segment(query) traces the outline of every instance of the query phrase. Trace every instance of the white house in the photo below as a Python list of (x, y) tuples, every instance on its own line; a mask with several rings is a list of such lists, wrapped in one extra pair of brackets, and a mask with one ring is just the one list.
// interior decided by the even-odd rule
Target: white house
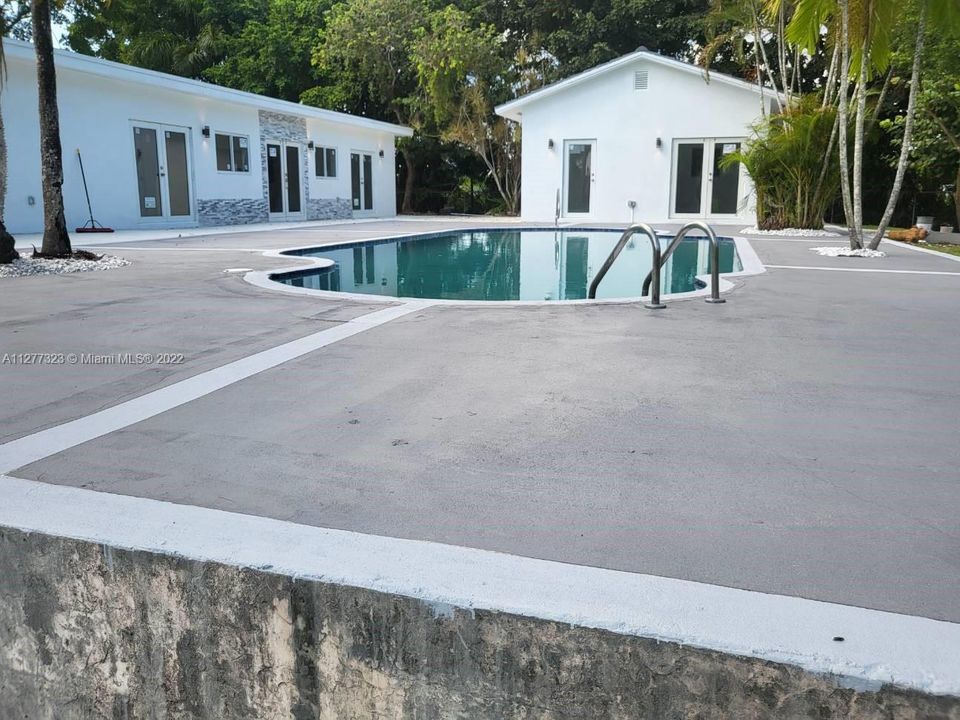
[(739, 148), (762, 111), (762, 103), (776, 103), (771, 91), (730, 76), (711, 72), (708, 77), (701, 68), (642, 49), (528, 94), (496, 108), (497, 113), (522, 124), (522, 218), (529, 220), (552, 220), (558, 211), (562, 218), (611, 222), (707, 220), (752, 222), (755, 218), (750, 180), (742, 167), (720, 168), (722, 156)]
[[(388, 217), (396, 215), (395, 172), (395, 139), (413, 133), (406, 127), (284, 101), (59, 50), (55, 54), (64, 166), (64, 195), (68, 228), (84, 224), (88, 215), (77, 150), (81, 153), (96, 220), (113, 228), (169, 227), (357, 217)], [(31, 44), (4, 38), (8, 74), (0, 98), (5, 121), (9, 156), (5, 222), (12, 233), (38, 232), (43, 228), (35, 54)]]

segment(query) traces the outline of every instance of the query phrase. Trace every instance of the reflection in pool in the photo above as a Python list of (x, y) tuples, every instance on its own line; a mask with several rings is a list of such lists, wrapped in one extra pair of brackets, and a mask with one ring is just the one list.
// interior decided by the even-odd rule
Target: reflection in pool
[[(274, 280), (293, 286), (314, 289), (400, 297), (463, 300), (569, 300), (586, 298), (590, 282), (620, 237), (620, 230), (492, 230), (458, 231), (296, 251), (296, 255), (330, 258), (337, 265), (324, 269), (308, 269), (271, 276)], [(639, 297), (642, 283), (651, 267), (651, 247), (645, 236), (636, 236), (625, 248), (599, 287), (598, 298)], [(706, 238), (685, 238), (667, 261), (662, 272), (662, 293), (686, 292), (697, 288), (696, 276), (709, 273), (709, 245)], [(723, 238), (720, 242), (720, 273), (742, 270), (733, 240)], [(665, 248), (670, 238), (663, 237), (660, 245)]]

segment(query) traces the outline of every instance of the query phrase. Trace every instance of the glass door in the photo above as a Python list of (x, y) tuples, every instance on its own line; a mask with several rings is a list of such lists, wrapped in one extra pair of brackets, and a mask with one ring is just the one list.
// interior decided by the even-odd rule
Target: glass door
[(297, 220), (303, 218), (302, 159), (301, 147), (297, 144), (279, 141), (266, 141), (266, 155), (269, 215), (271, 220)]
[(671, 206), (671, 217), (715, 217), (720, 218), (736, 216), (740, 209), (740, 185), (741, 167), (739, 163), (728, 166), (722, 161), (726, 155), (739, 151), (741, 144), (740, 139), (704, 138), (675, 141), (673, 155)]
[(371, 214), (373, 210), (372, 154), (362, 151), (351, 151), (351, 183), (352, 207), (355, 215)]
[(189, 129), (150, 123), (137, 123), (132, 124), (140, 217), (147, 220), (192, 222), (193, 218), (189, 133)]
[(564, 216), (572, 216), (590, 215), (591, 209), (592, 187), (595, 181), (595, 172), (594, 168), (596, 144), (596, 140), (566, 140), (564, 144)]
[(714, 140), (713, 145), (713, 154), (712, 171), (710, 175), (710, 212), (711, 216), (736, 215), (739, 209), (740, 167), (740, 162), (729, 166), (723, 166), (722, 160), (726, 155), (740, 151), (741, 145), (739, 141), (731, 140)]

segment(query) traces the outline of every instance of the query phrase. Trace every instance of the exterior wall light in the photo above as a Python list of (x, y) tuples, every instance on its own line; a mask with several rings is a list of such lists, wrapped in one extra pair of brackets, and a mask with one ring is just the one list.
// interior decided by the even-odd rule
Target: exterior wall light
[(548, 139), (548, 145), (547, 145), (549, 150), (553, 150), (555, 146), (554, 140), (551, 138), (552, 139)]
[(308, 140), (308, 149), (314, 149), (315, 146), (314, 141), (310, 140), (309, 142)]
[(656, 139), (656, 148), (661, 150), (662, 146), (662, 140), (659, 136)]
[(205, 138), (209, 138), (211, 133), (210, 128), (208, 125), (204, 125), (202, 128), (201, 132), (203, 137)]
[(380, 158), (384, 158), (385, 154), (384, 150), (380, 148), (379, 152), (379, 156)]

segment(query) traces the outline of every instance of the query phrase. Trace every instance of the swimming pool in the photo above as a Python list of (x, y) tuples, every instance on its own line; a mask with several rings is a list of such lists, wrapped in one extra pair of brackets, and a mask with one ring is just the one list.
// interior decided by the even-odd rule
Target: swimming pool
[[(507, 229), (461, 230), (288, 251), (292, 255), (327, 258), (335, 263), (331, 266), (270, 274), (270, 279), (293, 287), (394, 297), (474, 301), (571, 300), (586, 298), (590, 282), (622, 234), (622, 230), (567, 229)], [(640, 296), (642, 282), (651, 268), (652, 252), (647, 238), (639, 235), (630, 241), (602, 282), (596, 297), (604, 299)], [(663, 293), (690, 292), (701, 287), (696, 277), (710, 272), (707, 238), (684, 238), (662, 269), (661, 288)], [(743, 268), (732, 238), (719, 239), (720, 273), (736, 272)], [(668, 235), (661, 238), (661, 247), (668, 245)]]

